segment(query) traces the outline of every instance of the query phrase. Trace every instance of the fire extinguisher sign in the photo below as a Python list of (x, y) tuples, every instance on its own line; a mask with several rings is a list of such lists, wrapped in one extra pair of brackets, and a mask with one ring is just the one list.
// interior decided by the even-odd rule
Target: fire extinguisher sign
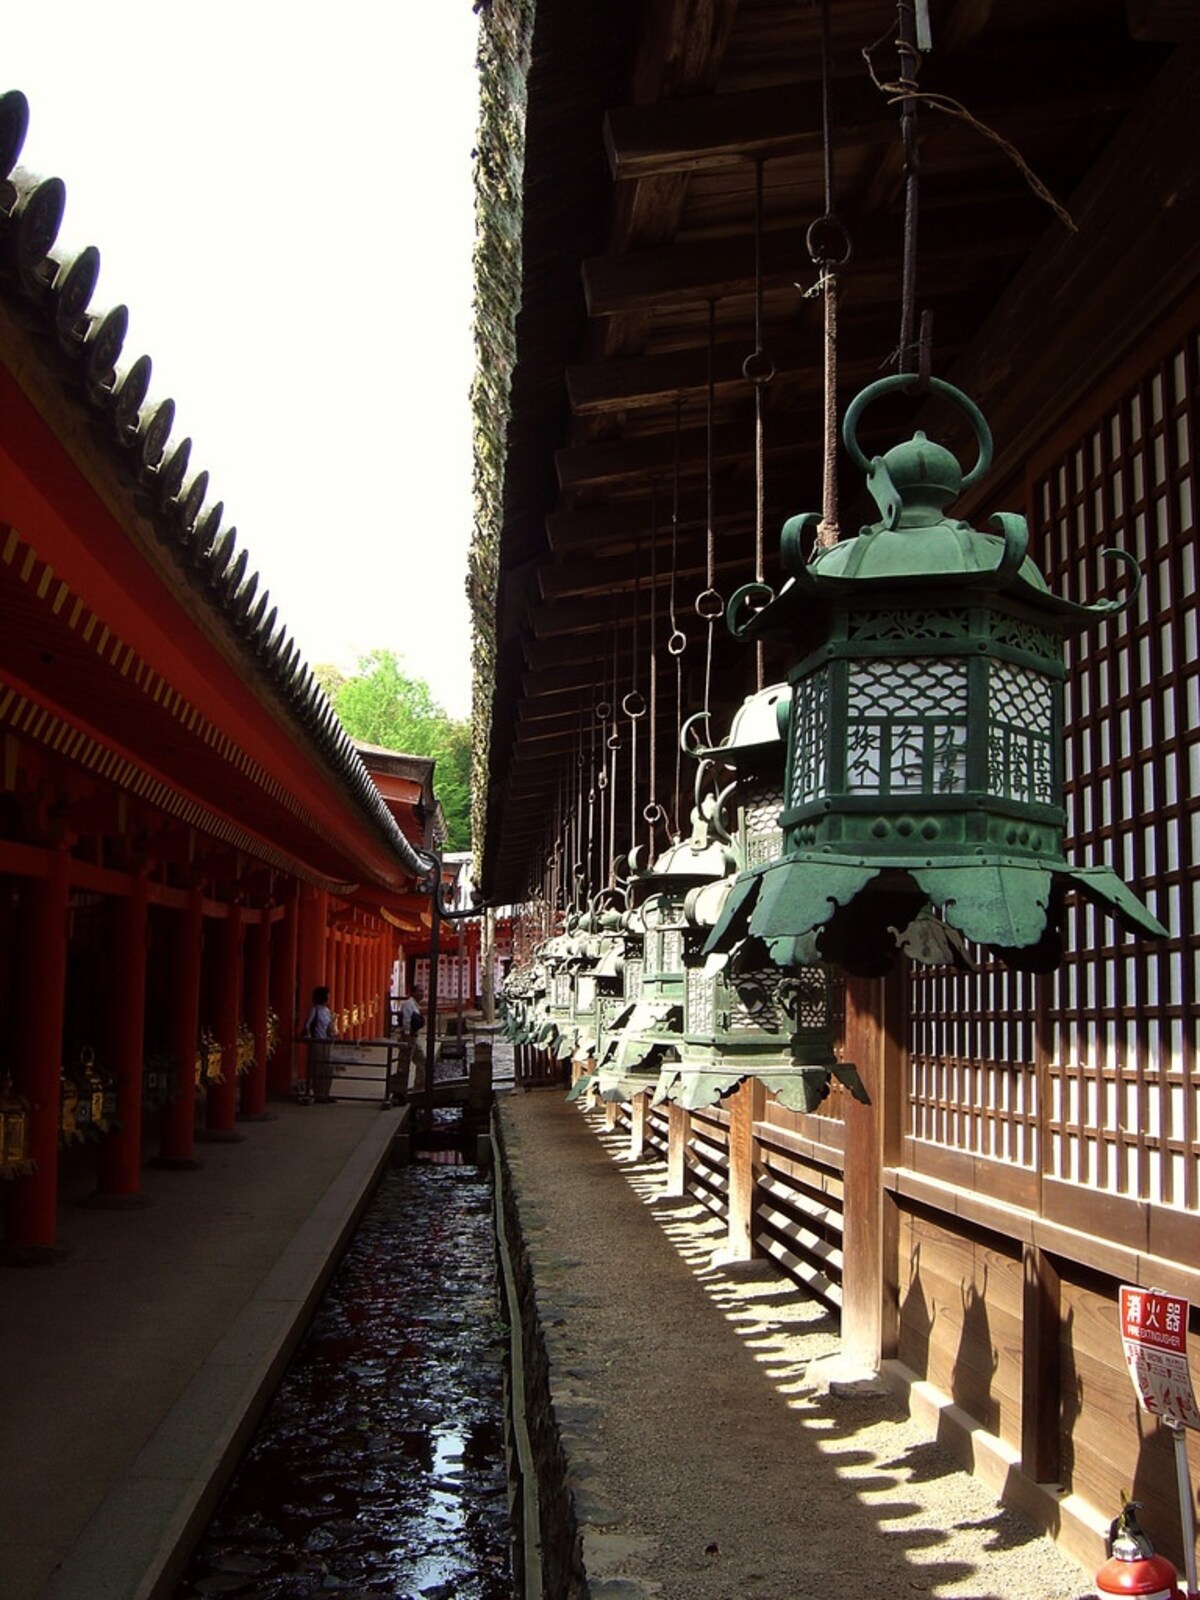
[(1190, 1373), (1187, 1352), (1189, 1301), (1180, 1297), (1132, 1286), (1121, 1286), (1119, 1305), (1124, 1354), (1140, 1407), (1174, 1425), (1200, 1429), (1200, 1413)]

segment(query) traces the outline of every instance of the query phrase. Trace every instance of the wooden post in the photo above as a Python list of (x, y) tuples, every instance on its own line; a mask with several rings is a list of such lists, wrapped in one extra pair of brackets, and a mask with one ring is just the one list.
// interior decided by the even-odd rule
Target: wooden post
[(60, 1254), (55, 1244), (57, 1228), (57, 1192), (64, 1005), (68, 949), (69, 859), (65, 847), (54, 847), (45, 852), (46, 876), (21, 881), (20, 975), (14, 1060), (16, 1089), (30, 1102), (29, 1153), (36, 1166), (34, 1172), (10, 1186), (7, 1250), (17, 1260), (52, 1261)]
[(265, 910), (259, 921), (251, 925), (247, 937), (248, 951), (245, 1019), (255, 1038), (254, 1060), (249, 1075), (243, 1079), (240, 1114), (243, 1119), (260, 1120), (266, 1115), (267, 1069), (267, 1022), (270, 987), (271, 927)]
[(484, 911), (481, 929), (481, 997), (483, 1021), (490, 1026), (495, 1020), (495, 911), (489, 908)]
[(604, 1102), (605, 1124), (606, 1130), (615, 1130), (618, 1126), (620, 1114), (620, 1102), (612, 1100)]
[(899, 1219), (895, 1203), (884, 1189), (884, 1166), (898, 1163), (901, 1153), (905, 1063), (907, 974), (901, 961), (887, 979), (848, 977), (846, 985), (845, 1057), (856, 1066), (872, 1103), (865, 1105), (845, 1096), (844, 1239), (842, 1350), (848, 1358), (872, 1372), (897, 1352), (899, 1329), (898, 1261)]
[(299, 953), (299, 888), (289, 901), (283, 921), (274, 924), (270, 988), (272, 1005), (278, 1021), (279, 1033), (275, 1052), (268, 1067), (268, 1088), (272, 1094), (290, 1095), (295, 1077), (295, 1021), (298, 1008), (297, 983), (297, 969)]
[(143, 1058), (144, 1052), (148, 910), (148, 888), (146, 874), (136, 871), (132, 876), (129, 895), (114, 899), (110, 905), (113, 946), (112, 1004), (109, 1009), (107, 1039), (107, 1065), (117, 1079), (117, 1127), (105, 1134), (100, 1149), (98, 1193), (102, 1196), (132, 1200), (140, 1196)]
[(690, 1134), (690, 1114), (672, 1101), (668, 1107), (668, 1153), (666, 1186), (665, 1193), (669, 1196), (682, 1198), (686, 1193), (687, 1146)]
[(199, 1165), (194, 1156), (195, 1090), (195, 1062), (198, 1046), (203, 928), (203, 899), (200, 889), (192, 890), (186, 908), (174, 918), (170, 1039), (169, 1047), (178, 1064), (173, 1100), (162, 1111), (160, 1127), (160, 1153), (154, 1164), (186, 1169)]
[[(327, 943), (328, 892), (305, 885), (301, 887), (299, 903), (298, 956), (299, 976), (295, 1010), (290, 1018), (281, 1017), (281, 1022), (295, 1033), (308, 1013), (313, 989), (330, 983)], [(307, 1077), (307, 1062), (303, 1065), (303, 1075)]]
[(728, 1136), (729, 1177), (726, 1260), (747, 1261), (760, 1253), (755, 1246), (754, 1214), (757, 1165), (755, 1160), (754, 1123), (761, 1119), (765, 1106), (765, 1091), (761, 1081), (753, 1076), (742, 1081), (729, 1101), (730, 1113)]
[(631, 1117), (629, 1155), (632, 1160), (639, 1161), (644, 1158), (646, 1143), (646, 1133), (650, 1096), (648, 1092), (634, 1095), (631, 1104)]
[(208, 1086), (206, 1097), (206, 1132), (225, 1138), (237, 1138), (235, 1120), (238, 1091), (238, 1081), (236, 1068), (238, 1028), (241, 1017), (243, 978), (242, 943), (242, 909), (240, 905), (228, 905), (226, 917), (220, 922), (218, 935), (214, 1029), (221, 1052), (221, 1080)]
[(1058, 1482), (1061, 1471), (1060, 1448), (1061, 1369), (1060, 1346), (1061, 1314), (1061, 1278), (1052, 1260), (1044, 1251), (1028, 1243), (1023, 1250), (1022, 1385), (1021, 1435), (1022, 1469), (1035, 1482)]

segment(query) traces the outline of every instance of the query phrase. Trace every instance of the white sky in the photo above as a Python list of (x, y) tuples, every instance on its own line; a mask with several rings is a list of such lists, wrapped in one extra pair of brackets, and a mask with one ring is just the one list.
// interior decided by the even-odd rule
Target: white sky
[(173, 396), (178, 407), (174, 439), (193, 436), (192, 467), (210, 471), (209, 505), (219, 499), (306, 660), (351, 668), (369, 648), (392, 648), (452, 715), (467, 716), (470, 701), (469, 616), (463, 588), (472, 515), (470, 415), (473, 204), (471, 151), (476, 130), (475, 19), (470, 0), (343, 0), (317, 8), (282, 0), (61, 0), (9, 8), (2, 29), (0, 89), (20, 88), (31, 104), (22, 167), (67, 184), (66, 215), (55, 254), (92, 242), (103, 263), (92, 310), (124, 301), (131, 320), (122, 366), (145, 351), (154, 363), (151, 397)]

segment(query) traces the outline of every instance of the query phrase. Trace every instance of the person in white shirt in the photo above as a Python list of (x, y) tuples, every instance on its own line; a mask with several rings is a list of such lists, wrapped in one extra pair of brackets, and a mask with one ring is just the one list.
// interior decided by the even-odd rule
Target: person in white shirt
[(312, 992), (312, 1004), (302, 1029), (302, 1036), (309, 1041), (309, 1087), (314, 1099), (319, 1103), (332, 1103), (333, 1098), (330, 1091), (333, 1072), (332, 1055), (332, 1043), (336, 1036), (336, 1027), (333, 1013), (329, 1006), (329, 989), (318, 985)]

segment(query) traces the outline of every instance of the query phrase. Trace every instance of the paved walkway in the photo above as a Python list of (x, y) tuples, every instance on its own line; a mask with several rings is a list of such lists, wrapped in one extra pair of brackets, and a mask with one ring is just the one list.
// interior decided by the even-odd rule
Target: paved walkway
[(400, 1113), (373, 1105), (344, 1102), (329, 1106), (272, 1105), (274, 1120), (239, 1125), (240, 1142), (198, 1144), (199, 1171), (144, 1170), (145, 1208), (110, 1210), (79, 1204), (95, 1186), (91, 1151), (74, 1152), (65, 1167), (59, 1235), (68, 1255), (59, 1266), (5, 1270), (0, 1279), (0, 1600), (143, 1600), (166, 1593), (218, 1496), (213, 1485), (237, 1459), (385, 1162)]
[[(562, 1530), (582, 1558), (590, 1600), (818, 1600), (843, 1590), (867, 1600), (889, 1600), (919, 1592), (960, 1600), (1075, 1600), (1089, 1588), (1084, 1572), (995, 1498), (913, 1423), (885, 1384), (839, 1377), (837, 1322), (767, 1262), (721, 1267), (726, 1227), (696, 1200), (666, 1197), (664, 1162), (628, 1160), (628, 1136), (605, 1132), (601, 1114), (581, 1115), (556, 1089), (502, 1096), (499, 1115), (532, 1284), (567, 1492), (543, 1498), (543, 1555), (564, 1600), (581, 1593), (579, 1570), (567, 1571)], [(541, 1453), (556, 1454), (542, 1429)]]

